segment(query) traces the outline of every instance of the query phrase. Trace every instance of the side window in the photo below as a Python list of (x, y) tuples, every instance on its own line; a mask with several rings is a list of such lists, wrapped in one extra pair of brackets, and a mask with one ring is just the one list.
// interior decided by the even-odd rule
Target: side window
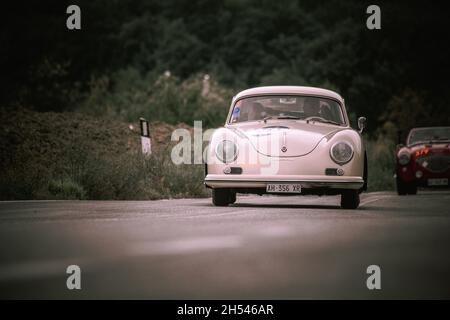
[(242, 115), (242, 101), (239, 101), (234, 105), (231, 117), (231, 123), (235, 123), (241, 121)]

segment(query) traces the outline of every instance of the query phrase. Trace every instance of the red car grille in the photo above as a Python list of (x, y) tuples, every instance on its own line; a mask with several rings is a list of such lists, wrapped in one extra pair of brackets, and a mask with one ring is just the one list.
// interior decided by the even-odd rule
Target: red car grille
[(417, 159), (417, 163), (421, 166), (432, 172), (434, 172), (438, 173), (447, 171), (450, 167), (450, 155), (446, 154), (432, 154), (427, 156), (421, 157)]

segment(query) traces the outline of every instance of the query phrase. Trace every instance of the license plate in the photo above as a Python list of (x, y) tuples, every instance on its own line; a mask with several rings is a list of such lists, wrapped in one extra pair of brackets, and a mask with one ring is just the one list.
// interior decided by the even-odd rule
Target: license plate
[(301, 185), (299, 184), (267, 184), (266, 188), (266, 192), (271, 193), (301, 193)]
[(439, 179), (428, 179), (428, 185), (431, 186), (439, 186), (448, 185), (448, 179), (446, 178), (443, 178)]

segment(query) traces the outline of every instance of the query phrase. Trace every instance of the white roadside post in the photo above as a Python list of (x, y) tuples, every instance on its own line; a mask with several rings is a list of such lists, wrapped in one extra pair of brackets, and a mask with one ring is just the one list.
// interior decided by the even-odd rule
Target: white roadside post
[(202, 87), (202, 91), (201, 95), (204, 97), (205, 97), (209, 94), (210, 88), (210, 76), (207, 74), (205, 74), (203, 78)]
[(140, 129), (141, 137), (142, 153), (145, 155), (149, 155), (152, 153), (151, 148), (151, 141), (149, 129), (148, 121), (143, 118), (140, 118)]

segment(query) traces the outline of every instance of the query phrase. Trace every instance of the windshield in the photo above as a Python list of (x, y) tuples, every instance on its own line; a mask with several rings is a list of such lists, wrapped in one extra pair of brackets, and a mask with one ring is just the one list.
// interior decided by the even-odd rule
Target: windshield
[(279, 96), (267, 96), (251, 97), (238, 100), (234, 106), (231, 115), (230, 123), (236, 123), (250, 121), (257, 121), (273, 119), (283, 119), (315, 121), (340, 125), (345, 124), (344, 116), (339, 103), (334, 100), (320, 97), (302, 96), (291, 96), (281, 95)]
[(445, 142), (450, 141), (450, 127), (437, 127), (433, 128), (423, 128), (413, 129), (408, 136), (408, 140), (407, 144), (409, 145), (421, 143), (434, 142)]

